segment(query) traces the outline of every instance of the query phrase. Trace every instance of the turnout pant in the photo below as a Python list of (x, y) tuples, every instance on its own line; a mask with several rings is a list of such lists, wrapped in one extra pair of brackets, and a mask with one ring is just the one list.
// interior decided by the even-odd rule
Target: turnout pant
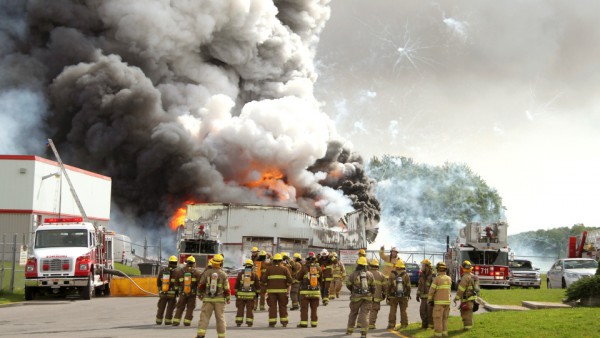
[(196, 295), (194, 294), (184, 295), (186, 294), (181, 294), (177, 303), (175, 314), (173, 320), (173, 325), (179, 325), (182, 315), (185, 309), (184, 326), (190, 326), (192, 322), (193, 318), (193, 312), (195, 308), (196, 304)]
[(260, 310), (264, 310), (265, 309), (266, 295), (266, 286), (261, 286), (259, 297), (259, 300), (256, 301), (254, 306), (254, 310), (257, 310), (260, 304)]
[(338, 277), (337, 277), (333, 279), (330, 286), (329, 295), (330, 299), (339, 298), (339, 294), (341, 290), (342, 286), (342, 279)]
[(369, 314), (369, 329), (375, 329), (375, 326), (379, 310), (380, 310), (380, 302), (377, 302), (373, 301)]
[(320, 288), (321, 292), (321, 297), (323, 301), (323, 303), (328, 303), (329, 301), (329, 291), (331, 283), (331, 281), (323, 281)]
[(290, 297), (292, 304), (292, 308), (298, 308), (299, 306), (299, 297), (300, 283), (298, 282), (296, 282), (292, 284), (290, 293)]
[(408, 303), (408, 297), (391, 297), (390, 300), (390, 310), (388, 320), (388, 327), (395, 327), (396, 323), (396, 316), (398, 308), (400, 309), (401, 326), (404, 326), (408, 325), (407, 307)]
[(350, 312), (348, 320), (347, 332), (351, 333), (353, 332), (358, 320), (358, 324), (360, 327), (361, 333), (368, 333), (368, 318), (370, 310), (372, 305), (372, 301), (363, 298), (356, 300), (351, 299), (350, 304)]
[(246, 312), (246, 324), (251, 327), (253, 323), (253, 312), (256, 298), (250, 299), (244, 299), (236, 298), (236, 305), (237, 311), (235, 319), (236, 324), (242, 324), (244, 321), (244, 312)]
[(433, 306), (428, 304), (427, 299), (428, 298), (421, 298), (420, 309), (420, 317), (422, 321), (422, 328), (434, 327), (433, 326)]
[(465, 331), (466, 330), (472, 329), (473, 325), (473, 301), (466, 301), (461, 303), (460, 308), (461, 315)]
[(288, 321), (287, 305), (288, 301), (288, 297), (287, 293), (269, 293), (268, 296), (267, 301), (269, 308), (269, 325), (274, 326), (277, 322), (277, 317), (279, 312), (279, 317), (281, 324), (287, 325)]
[(450, 305), (445, 305), (435, 304), (433, 308), (434, 333), (434, 337), (448, 336), (448, 330), (447, 325), (448, 317), (450, 310)]
[(315, 297), (302, 296), (300, 303), (300, 325), (304, 327), (308, 327), (308, 311), (310, 306), (311, 316), (310, 321), (311, 327), (316, 327), (318, 323), (318, 313), (317, 313), (320, 300), (319, 296)]
[(200, 319), (198, 324), (197, 335), (201, 336), (205, 336), (208, 325), (213, 312), (214, 312), (216, 321), (217, 337), (220, 338), (224, 338), (226, 331), (226, 324), (224, 314), (225, 302), (208, 302), (204, 301), (202, 306), (200, 315)]
[(156, 317), (156, 324), (161, 325), (164, 319), (165, 325), (171, 325), (172, 323), (173, 313), (176, 305), (177, 299), (174, 294), (165, 294), (161, 293), (159, 296), (159, 300), (157, 306), (158, 307)]

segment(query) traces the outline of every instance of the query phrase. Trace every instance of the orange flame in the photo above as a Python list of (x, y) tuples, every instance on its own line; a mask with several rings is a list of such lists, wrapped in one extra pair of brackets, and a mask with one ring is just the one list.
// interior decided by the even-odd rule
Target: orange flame
[(187, 201), (179, 208), (178, 208), (174, 215), (170, 218), (169, 222), (169, 226), (173, 231), (177, 231), (177, 228), (183, 225), (185, 221), (187, 210), (187, 205), (196, 203), (192, 201)]
[(255, 181), (246, 182), (244, 186), (255, 189), (258, 188), (258, 194), (262, 197), (269, 197), (275, 200), (283, 201), (290, 198), (288, 185), (285, 182), (285, 176), (278, 168), (271, 168), (265, 170), (262, 174), (261, 178)]

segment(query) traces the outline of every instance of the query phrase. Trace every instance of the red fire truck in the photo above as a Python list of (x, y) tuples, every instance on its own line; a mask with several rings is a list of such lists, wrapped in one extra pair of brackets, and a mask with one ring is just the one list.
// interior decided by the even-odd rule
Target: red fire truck
[(479, 276), (480, 286), (493, 286), (497, 287), (510, 288), (510, 279), (508, 263), (509, 259), (509, 249), (507, 241), (507, 230), (508, 224), (504, 222), (491, 223), (493, 224), (469, 223), (459, 231), (459, 235), (454, 243), (449, 247), (445, 258), (445, 262), (448, 268), (448, 273), (452, 280), (453, 289), (456, 289), (461, 277), (462, 273), (460, 266), (463, 261), (467, 260), (471, 262), (473, 266), (473, 274)]
[(109, 271), (112, 267), (107, 248), (112, 247), (109, 243), (112, 239), (112, 235), (88, 222), (84, 222), (82, 217), (72, 217), (70, 218), (46, 218), (43, 224), (37, 227), (35, 231), (31, 253), (25, 268), (25, 300), (31, 300), (38, 294), (75, 291), (84, 299), (89, 300), (94, 293), (108, 295), (110, 294), (110, 276)]

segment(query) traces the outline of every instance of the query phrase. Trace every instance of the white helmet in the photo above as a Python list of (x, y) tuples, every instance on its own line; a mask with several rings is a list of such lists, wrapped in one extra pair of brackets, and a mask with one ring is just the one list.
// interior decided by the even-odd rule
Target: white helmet
[(324, 257), (324, 256), (328, 256), (329, 254), (328, 250), (327, 249), (323, 249), (320, 254), (320, 255)]
[(399, 252), (397, 248), (398, 247), (392, 247), (390, 251), (390, 252), (394, 251)]

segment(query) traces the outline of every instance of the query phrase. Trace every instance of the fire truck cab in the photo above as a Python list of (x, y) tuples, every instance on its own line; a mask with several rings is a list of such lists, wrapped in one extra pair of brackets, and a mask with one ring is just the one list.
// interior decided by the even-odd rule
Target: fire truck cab
[(454, 243), (448, 250), (446, 257), (445, 262), (448, 267), (448, 273), (452, 280), (454, 290), (460, 281), (462, 275), (461, 266), (462, 262), (466, 260), (470, 261), (473, 266), (473, 274), (479, 277), (480, 286), (493, 286), (497, 287), (510, 288), (510, 271), (508, 266), (509, 256), (509, 249), (507, 241), (507, 230), (508, 224), (503, 222), (484, 225), (478, 223), (469, 223), (459, 231), (459, 235)]
[(212, 233), (210, 224), (202, 222), (196, 222), (188, 220), (184, 226), (178, 228), (177, 240), (177, 247), (179, 263), (182, 265), (189, 256), (194, 256), (197, 268), (204, 268), (208, 265), (208, 261), (216, 254), (221, 252), (221, 243), (217, 240), (216, 235)]
[(71, 218), (48, 218), (35, 230), (32, 249), (25, 268), (25, 300), (32, 300), (37, 294), (52, 293), (56, 294), (62, 291), (77, 291), (83, 299), (90, 300), (94, 292), (106, 295), (110, 294), (110, 275), (103, 270), (108, 267), (107, 253), (104, 249), (109, 235), (103, 229), (95, 227), (92, 223), (86, 222), (80, 216)]

